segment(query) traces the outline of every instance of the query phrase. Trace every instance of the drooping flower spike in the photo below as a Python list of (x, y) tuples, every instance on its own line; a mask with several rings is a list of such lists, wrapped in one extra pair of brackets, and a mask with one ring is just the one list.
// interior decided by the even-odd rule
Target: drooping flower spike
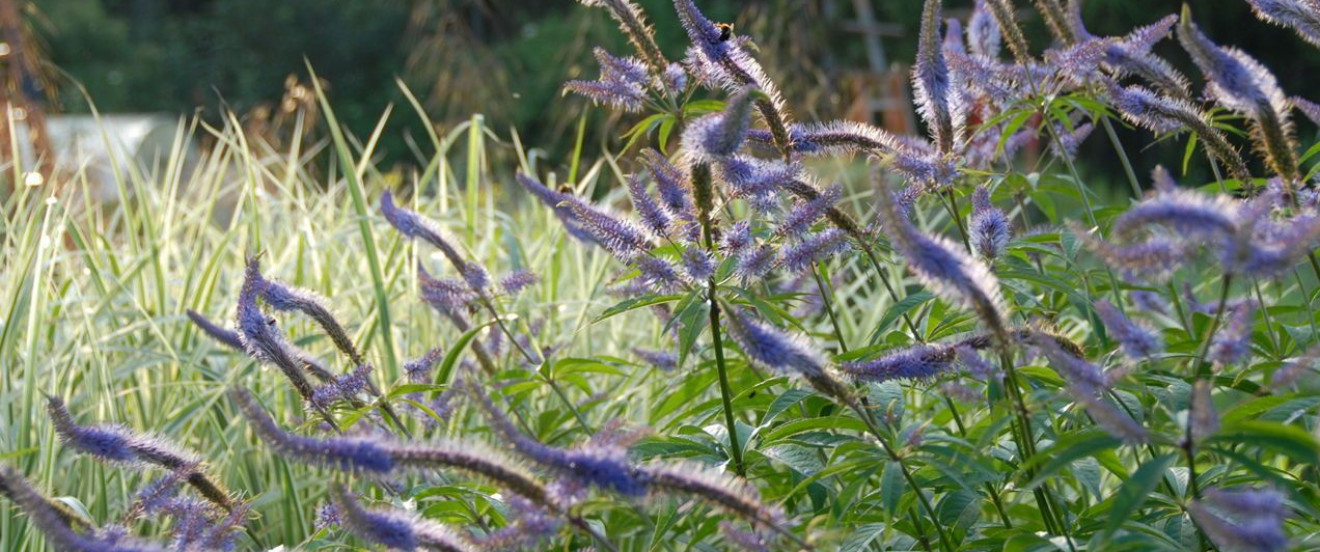
[(51, 545), (58, 550), (97, 552), (164, 552), (165, 548), (158, 545), (127, 537), (114, 530), (79, 532), (70, 524), (69, 514), (58, 507), (56, 502), (41, 495), (16, 469), (6, 466), (0, 466), (0, 494), (6, 497), (27, 515), (29, 523), (43, 534)]
[(916, 62), (912, 74), (913, 90), (918, 111), (928, 126), (938, 151), (945, 154), (951, 153), (960, 133), (965, 111), (954, 107), (952, 100), (955, 93), (950, 86), (949, 70), (946, 64), (939, 31), (941, 0), (926, 0), (922, 14)]
[(1103, 60), (1107, 70), (1117, 77), (1135, 76), (1144, 80), (1169, 96), (1185, 100), (1189, 98), (1187, 78), (1165, 61), (1151, 52), (1154, 44), (1167, 37), (1178, 20), (1178, 16), (1171, 14), (1151, 24), (1139, 27), (1126, 35), (1107, 39), (1094, 36), (1086, 29), (1081, 12), (1081, 2), (1073, 1), (1069, 3), (1069, 24), (1081, 41), (1105, 41)]
[(1112, 106), (1128, 121), (1158, 134), (1179, 132), (1185, 129), (1194, 134), (1212, 156), (1226, 167), (1230, 175), (1244, 182), (1250, 181), (1250, 175), (1238, 151), (1219, 130), (1212, 126), (1209, 116), (1185, 100), (1159, 95), (1145, 88), (1136, 85), (1126, 87), (1112, 86), (1108, 88)]
[(352, 534), (367, 541), (388, 547), (393, 550), (407, 551), (422, 550), (441, 552), (473, 552), (479, 549), (467, 537), (441, 524), (402, 512), (385, 509), (367, 509), (340, 483), (331, 483), (330, 494), (331, 500), (337, 511), (342, 526)]
[(1315, 46), (1320, 47), (1320, 3), (1315, 0), (1247, 0), (1258, 17), (1268, 22), (1293, 29), (1303, 39)]
[(363, 359), (353, 342), (331, 311), (328, 299), (317, 293), (307, 289), (291, 286), (279, 281), (261, 276), (261, 297), (268, 307), (277, 311), (286, 312), (295, 311), (300, 312), (311, 318), (320, 325), (339, 350), (349, 357), (354, 364), (361, 364)]
[(417, 213), (396, 206), (392, 194), (386, 190), (381, 197), (381, 211), (389, 223), (398, 231), (406, 237), (420, 239), (438, 248), (475, 294), (485, 296), (489, 294), (490, 278), (487, 272), (479, 265), (464, 258), (444, 235), (438, 223)]
[(1275, 172), (1294, 184), (1300, 176), (1291, 125), (1289, 119), (1290, 106), (1274, 75), (1256, 60), (1238, 49), (1221, 47), (1210, 41), (1192, 21), (1189, 8), (1184, 4), (1178, 35), (1179, 40), (1209, 81), (1207, 92), (1221, 105), (1251, 119), (1253, 138), (1266, 161)]
[(1107, 300), (1100, 300), (1095, 303), (1095, 310), (1109, 335), (1121, 345), (1124, 352), (1130, 359), (1139, 360), (1160, 352), (1163, 343), (1149, 330), (1135, 323), (1122, 314), (1114, 305)]
[(735, 91), (722, 112), (706, 115), (691, 122), (684, 132), (682, 140), (684, 152), (698, 162), (710, 162), (732, 155), (740, 149), (746, 139), (750, 128), (753, 103), (758, 96), (764, 95), (750, 86)]
[(136, 434), (121, 426), (114, 425), (86, 426), (77, 424), (62, 399), (48, 395), (46, 409), (56, 433), (66, 446), (102, 461), (131, 465), (153, 465), (172, 472), (186, 473), (186, 479), (201, 495), (220, 507), (230, 511), (234, 504), (227, 491), (203, 472), (196, 468), (199, 463), (197, 457), (158, 437)]

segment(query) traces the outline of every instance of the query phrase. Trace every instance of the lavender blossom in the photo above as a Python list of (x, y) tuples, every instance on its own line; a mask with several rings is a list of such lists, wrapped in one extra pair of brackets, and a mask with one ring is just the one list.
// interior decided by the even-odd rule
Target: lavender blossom
[(116, 463), (154, 465), (173, 471), (187, 471), (187, 482), (206, 498), (222, 508), (231, 509), (233, 504), (227, 492), (202, 472), (195, 469), (199, 461), (193, 454), (180, 450), (173, 444), (154, 436), (136, 434), (121, 426), (115, 425), (85, 426), (76, 424), (62, 399), (48, 395), (46, 408), (56, 433), (65, 445), (99, 460)]
[(579, 94), (599, 103), (608, 105), (632, 112), (641, 110), (646, 99), (646, 89), (649, 79), (645, 63), (634, 58), (622, 58), (614, 57), (601, 48), (595, 48), (595, 55), (601, 67), (599, 80), (593, 81), (576, 80), (565, 83), (564, 87), (569, 91)]
[(777, 147), (786, 150), (791, 142), (789, 135), (790, 122), (777, 87), (765, 74), (763, 68), (743, 49), (741, 41), (725, 35), (723, 31), (701, 13), (692, 0), (673, 0), (679, 19), (693, 45), (688, 54), (689, 69), (705, 83), (717, 85), (732, 93), (749, 85), (759, 89), (766, 97), (757, 100), (757, 108), (770, 129)]
[(517, 452), (540, 466), (570, 480), (571, 484), (604, 488), (626, 496), (640, 496), (646, 493), (645, 482), (627, 460), (625, 448), (613, 446), (595, 446), (589, 445), (575, 449), (562, 449), (546, 445), (522, 433), (508, 419), (494, 404), (488, 395), (476, 385), (468, 385), (478, 404), (487, 415), (493, 429)]
[(976, 350), (969, 346), (964, 344), (960, 344), (952, 347), (958, 361), (967, 371), (971, 375), (976, 379), (986, 381), (999, 376), (1000, 369), (987, 362)]
[(632, 352), (648, 364), (663, 371), (671, 371), (676, 369), (678, 365), (678, 355), (669, 352), (638, 348), (633, 348)]
[(1207, 491), (1205, 499), (1191, 502), (1188, 506), (1188, 511), (1199, 527), (1219, 547), (1230, 550), (1247, 550), (1267, 552), (1285, 550), (1288, 546), (1288, 538), (1283, 529), (1283, 520), (1287, 512), (1277, 491), (1263, 490), (1226, 491), (1212, 489)]
[(967, 55), (966, 48), (963, 39), (963, 31), (961, 21), (955, 18), (949, 18), (945, 20), (945, 30), (941, 47), (942, 53), (946, 57), (952, 54), (956, 54)]
[(1291, 97), (1289, 100), (1293, 106), (1315, 125), (1320, 125), (1320, 106), (1301, 97)]
[(836, 184), (831, 186), (814, 199), (801, 202), (788, 212), (774, 229), (774, 236), (796, 236), (807, 232), (813, 224), (824, 216), (835, 203), (839, 201), (843, 191), (841, 185)]
[(638, 270), (643, 284), (652, 291), (661, 291), (670, 290), (680, 287), (684, 282), (683, 277), (673, 263), (657, 257), (644, 255), (632, 260), (631, 264)]
[(743, 220), (734, 223), (723, 233), (720, 239), (720, 251), (726, 255), (734, 256), (742, 254), (755, 244), (749, 221)]
[(810, 348), (803, 338), (791, 335), (779, 329), (754, 319), (742, 311), (735, 309), (724, 309), (726, 313), (726, 330), (734, 342), (738, 344), (750, 362), (758, 366), (785, 375), (800, 375), (810, 378), (825, 376), (825, 363), (818, 353)]
[(955, 114), (951, 107), (950, 77), (941, 45), (939, 30), (941, 0), (926, 0), (922, 14), (916, 61), (913, 70), (912, 79), (916, 105), (920, 114), (929, 127), (932, 136), (940, 152), (945, 153), (952, 152), (961, 124), (955, 120)]
[[(641, 7), (631, 0), (579, 0), (583, 5), (591, 7), (602, 7), (608, 10), (613, 18), (618, 22), (621, 30), (629, 40), (637, 51), (654, 70), (658, 71), (663, 68), (667, 71), (675, 64), (669, 64), (655, 42), (653, 30), (647, 22)], [(681, 91), (684, 87), (680, 85), (673, 88)]]
[(1150, 440), (1150, 432), (1130, 416), (1111, 403), (1097, 397), (1089, 390), (1082, 388), (1070, 383), (1066, 388), (1071, 396), (1082, 406), (1093, 421), (1102, 429), (1112, 436), (1129, 445), (1147, 444)]
[(203, 315), (191, 309), (187, 309), (186, 314), (193, 323), (206, 334), (216, 341), (233, 349), (240, 351), (245, 351), (240, 335), (235, 331), (220, 326)]
[(998, 58), (1002, 47), (1002, 38), (999, 27), (986, 5), (986, 0), (976, 0), (966, 29), (968, 43), (971, 53), (993, 60)]
[(760, 279), (770, 272), (779, 262), (779, 251), (769, 244), (763, 244), (753, 248), (746, 249), (736, 257), (735, 272), (745, 283)]
[(556, 532), (561, 526), (560, 520), (552, 516), (544, 509), (530, 501), (515, 495), (508, 500), (510, 511), (513, 521), (503, 528), (477, 539), (477, 543), (482, 549), (493, 550), (513, 550), (526, 549), (536, 546), (546, 546), (545, 539)]
[(1200, 140), (1208, 152), (1225, 165), (1233, 176), (1244, 181), (1249, 180), (1250, 176), (1236, 148), (1231, 145), (1221, 132), (1209, 123), (1209, 117), (1187, 101), (1158, 95), (1144, 88), (1137, 86), (1121, 87), (1113, 86), (1108, 89), (1112, 106), (1128, 121), (1158, 134), (1189, 130)]
[(1136, 324), (1121, 313), (1113, 304), (1106, 300), (1101, 300), (1094, 303), (1095, 310), (1109, 335), (1119, 343), (1128, 357), (1134, 360), (1146, 358), (1161, 351), (1162, 343), (1151, 331)]
[(646, 227), (658, 236), (665, 236), (670, 234), (673, 228), (673, 221), (671, 215), (655, 201), (647, 190), (646, 183), (640, 176), (635, 174), (628, 178), (628, 188), (632, 204)]
[(384, 475), (390, 474), (397, 467), (391, 449), (375, 438), (359, 437), (343, 437), (324, 440), (294, 435), (281, 429), (247, 390), (236, 387), (230, 390), (230, 398), (240, 409), (258, 436), (280, 455), (310, 463), (332, 467), (342, 470), (367, 474)]
[(714, 259), (704, 250), (696, 247), (688, 247), (683, 250), (682, 257), (682, 261), (684, 270), (690, 279), (694, 281), (704, 281), (712, 277), (715, 273), (716, 267)]
[(529, 192), (545, 205), (553, 209), (556, 216), (561, 222), (572, 237), (580, 241), (592, 244), (596, 243), (593, 235), (585, 230), (575, 216), (571, 205), (581, 203), (581, 200), (571, 195), (550, 189), (533, 177), (522, 173), (517, 173), (514, 178)]
[(400, 512), (381, 509), (366, 509), (339, 482), (331, 485), (331, 499), (340, 513), (344, 528), (359, 538), (382, 545), (394, 550), (411, 551), (418, 549), (452, 552), (465, 552), (478, 550), (467, 538), (440, 524)]
[(762, 502), (755, 489), (744, 481), (690, 462), (661, 464), (657, 463), (639, 468), (639, 472), (646, 481), (652, 492), (677, 493), (694, 496), (713, 503), (725, 510), (749, 520), (783, 529), (788, 524), (781, 509)]
[(1077, 150), (1094, 129), (1094, 125), (1090, 123), (1082, 123), (1069, 128), (1065, 125), (1059, 124), (1054, 124), (1054, 131), (1058, 140), (1050, 144), (1052, 153), (1058, 157), (1071, 159), (1076, 157)]
[(888, 230), (895, 247), (905, 256), (909, 270), (935, 294), (952, 303), (972, 309), (993, 332), (1006, 340), (1007, 332), (1002, 311), (999, 284), (987, 266), (944, 238), (928, 236), (916, 230), (899, 207), (890, 190), (885, 185), (879, 192), (881, 212), (892, 226)]
[(929, 381), (950, 370), (957, 355), (953, 347), (926, 345), (918, 345), (889, 352), (880, 357), (866, 361), (845, 362), (840, 365), (840, 371), (857, 381), (878, 383), (893, 380), (912, 380)]
[(1092, 397), (1102, 391), (1112, 388), (1113, 384), (1122, 374), (1118, 372), (1107, 373), (1103, 368), (1067, 351), (1054, 339), (1046, 335), (1033, 335), (1028, 337), (1028, 342), (1048, 359), (1051, 366), (1067, 380), (1069, 388), (1075, 390), (1077, 395), (1084, 395)]
[(792, 273), (798, 273), (806, 271), (816, 263), (838, 254), (849, 250), (851, 245), (845, 232), (836, 228), (827, 229), (811, 234), (784, 250), (780, 261), (785, 269)]
[(70, 526), (66, 513), (59, 509), (54, 501), (48, 499), (35, 490), (17, 470), (6, 466), (0, 468), (0, 495), (4, 495), (28, 516), (29, 523), (43, 534), (53, 547), (60, 550), (110, 552), (164, 552), (162, 547), (130, 538), (116, 532), (84, 534), (79, 533)]
[(282, 312), (295, 311), (301, 312), (316, 321), (332, 340), (338, 349), (348, 356), (355, 363), (362, 363), (362, 357), (346, 332), (330, 310), (328, 299), (310, 290), (287, 285), (281, 282), (262, 277), (262, 286), (261, 297), (271, 309)]
[(381, 210), (387, 221), (406, 237), (420, 239), (439, 249), (468, 285), (473, 292), (482, 295), (486, 294), (489, 283), (489, 276), (482, 267), (463, 258), (452, 244), (445, 237), (438, 223), (417, 213), (395, 206), (391, 192), (385, 191), (381, 198)]
[(706, 115), (691, 122), (683, 134), (683, 149), (689, 155), (700, 161), (711, 161), (732, 155), (740, 149), (746, 138), (751, 122), (751, 114), (753, 99), (759, 93), (752, 88), (744, 88), (734, 93), (723, 112)]
[(1313, 45), (1320, 47), (1320, 3), (1315, 0), (1246, 0), (1251, 4), (1256, 15), (1262, 20), (1282, 26), (1292, 28), (1302, 38)]
[(237, 324), (246, 350), (249, 356), (261, 363), (274, 366), (282, 372), (302, 398), (308, 401), (312, 399), (313, 387), (302, 373), (305, 363), (300, 360), (304, 355), (296, 350), (279, 332), (274, 320), (263, 313), (257, 303), (257, 299), (264, 289), (264, 280), (261, 276), (258, 257), (251, 257), (247, 263), (244, 283), (239, 293), (237, 309)]
[(1103, 63), (1106, 69), (1119, 78), (1130, 75), (1140, 77), (1173, 97), (1187, 99), (1188, 80), (1168, 63), (1151, 52), (1153, 46), (1168, 35), (1178, 20), (1178, 15), (1169, 15), (1152, 24), (1139, 27), (1126, 35), (1109, 39), (1097, 39), (1086, 28), (1081, 16), (1081, 2), (1070, 2), (1069, 24), (1083, 41), (1094, 41), (1101, 40), (1105, 42)]
[[(747, 199), (754, 202), (761, 201), (773, 206), (776, 192), (797, 177), (802, 168), (795, 163), (787, 163), (777, 160), (765, 160), (757, 158), (738, 156), (730, 156), (715, 164), (716, 172), (720, 180), (729, 186), (735, 197)], [(768, 209), (760, 208), (764, 213)]]
[(1139, 309), (1158, 314), (1167, 314), (1170, 310), (1170, 306), (1167, 300), (1160, 294), (1150, 291), (1132, 291), (1131, 296), (1133, 304)]
[(372, 368), (371, 364), (364, 363), (358, 365), (353, 371), (338, 378), (334, 381), (318, 387), (313, 392), (312, 402), (322, 408), (327, 408), (335, 402), (342, 400), (350, 400), (370, 386), (370, 375)]
[(1074, 235), (1089, 249), (1110, 266), (1120, 269), (1132, 275), (1139, 275), (1158, 280), (1167, 279), (1181, 263), (1187, 261), (1194, 249), (1185, 242), (1162, 238), (1153, 238), (1141, 243), (1123, 246), (1116, 245), (1096, 237), (1073, 221), (1069, 226)]
[(1252, 328), (1254, 320), (1255, 308), (1251, 302), (1245, 302), (1237, 305), (1228, 313), (1226, 322), (1213, 338), (1208, 353), (1208, 359), (1222, 365), (1233, 365), (1244, 359), (1251, 352), (1250, 343)]
[(969, 239), (973, 250), (980, 256), (988, 261), (998, 258), (1005, 250), (1010, 238), (1010, 224), (1004, 212), (994, 206), (991, 202), (988, 189), (979, 186), (973, 195), (973, 208), (969, 225)]
[(540, 278), (536, 273), (523, 269), (512, 271), (499, 280), (499, 286), (506, 294), (515, 295), (537, 283)]
[(1299, 178), (1297, 161), (1289, 120), (1289, 104), (1273, 75), (1255, 59), (1234, 48), (1223, 48), (1210, 41), (1191, 20), (1189, 8), (1185, 5), (1177, 38), (1209, 81), (1207, 91), (1220, 105), (1246, 116), (1253, 121), (1253, 132), (1267, 161), (1277, 174), (1291, 181)]
[(570, 203), (573, 215), (582, 229), (592, 236), (597, 243), (618, 259), (626, 262), (649, 252), (654, 247), (652, 238), (646, 230), (625, 219), (578, 202)]

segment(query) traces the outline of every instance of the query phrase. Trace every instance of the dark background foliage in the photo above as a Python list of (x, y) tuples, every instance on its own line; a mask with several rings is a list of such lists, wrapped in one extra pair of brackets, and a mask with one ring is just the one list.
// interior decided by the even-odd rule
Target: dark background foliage
[[(583, 8), (570, 0), (281, 0), (36, 0), (31, 19), (52, 64), (84, 85), (102, 112), (199, 112), (215, 123), (226, 105), (245, 118), (262, 106), (278, 105), (290, 74), (306, 81), (305, 58), (325, 81), (339, 116), (354, 132), (367, 133), (387, 104), (406, 105), (394, 78), (399, 76), (423, 101), (430, 117), (444, 126), (481, 111), (498, 131), (516, 127), (525, 142), (550, 151), (552, 161), (572, 148), (575, 121), (585, 113), (586, 101), (561, 97), (560, 86), (568, 78), (594, 78), (596, 69), (589, 50), (596, 43), (622, 53), (628, 49), (604, 11)], [(839, 115), (838, 75), (866, 64), (858, 35), (842, 31), (841, 18), (851, 18), (851, 2), (819, 0), (711, 0), (701, 3), (712, 17), (736, 22), (738, 30), (757, 39), (764, 63), (785, 89), (796, 110), (816, 118)], [(1272, 69), (1288, 92), (1320, 100), (1309, 88), (1307, 69), (1320, 61), (1320, 52), (1254, 18), (1244, 0), (1199, 0), (1191, 3), (1197, 21), (1215, 40), (1243, 48)], [(1100, 35), (1121, 33), (1180, 9), (1178, 0), (1092, 0), (1084, 8), (1090, 30)], [(672, 59), (681, 58), (685, 40), (667, 0), (641, 0), (657, 29), (661, 46)], [(913, 36), (921, 7), (920, 1), (874, 1), (878, 20), (901, 25)], [(420, 124), (408, 116), (395, 116), (391, 124), (407, 131), (389, 133), (380, 150), (390, 159), (408, 160), (404, 134), (420, 135)], [(1183, 143), (1171, 142), (1135, 153), (1141, 171), (1159, 162), (1179, 166)], [(593, 112), (589, 127), (599, 141), (615, 139), (633, 120)], [(85, 100), (64, 78), (57, 78), (56, 111), (87, 111)], [(914, 36), (886, 38), (885, 49), (890, 63), (913, 59)], [(1033, 45), (1048, 44), (1047, 32), (1026, 1), (1018, 4)], [(1185, 56), (1171, 40), (1157, 50), (1192, 75)], [(1089, 140), (1081, 160), (1111, 158), (1102, 140)], [(959, 15), (971, 2), (958, 0), (946, 2), (950, 15)]]

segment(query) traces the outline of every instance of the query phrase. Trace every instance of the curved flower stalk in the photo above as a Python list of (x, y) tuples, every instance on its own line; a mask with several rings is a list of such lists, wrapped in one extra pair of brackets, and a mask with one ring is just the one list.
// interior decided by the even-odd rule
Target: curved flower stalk
[(741, 148), (750, 129), (753, 101), (762, 94), (751, 85), (736, 90), (730, 97), (725, 108), (722, 112), (706, 115), (691, 122), (684, 132), (682, 137), (683, 151), (697, 162), (712, 162), (734, 154)]
[(375, 477), (385, 477), (409, 470), (449, 468), (484, 477), (498, 485), (543, 505), (554, 506), (544, 487), (509, 459), (470, 443), (436, 441), (424, 445), (393, 442), (379, 437), (339, 437), (324, 439), (298, 436), (282, 430), (250, 393), (243, 388), (235, 387), (228, 393), (259, 437), (278, 454), (303, 462)]
[(637, 52), (657, 74), (662, 73), (669, 69), (670, 65), (661, 51), (655, 41), (653, 29), (648, 23), (641, 7), (631, 0), (579, 0), (584, 6), (604, 8), (608, 10), (610, 14), (619, 24), (621, 30), (632, 44)]
[(367, 509), (339, 483), (332, 483), (330, 490), (331, 500), (337, 511), (342, 526), (352, 534), (367, 541), (382, 545), (394, 550), (406, 551), (423, 550), (441, 552), (471, 552), (479, 549), (468, 538), (441, 524), (401, 512), (384, 509)]
[(1189, 7), (1184, 6), (1178, 36), (1179, 40), (1209, 81), (1207, 92), (1221, 105), (1252, 120), (1253, 137), (1265, 160), (1276, 173), (1294, 185), (1300, 177), (1289, 115), (1289, 104), (1272, 73), (1253, 58), (1234, 48), (1223, 48), (1210, 41), (1191, 20)]
[(1055, 369), (1064, 376), (1066, 381), (1065, 390), (1086, 412), (1099, 427), (1119, 440), (1132, 445), (1147, 443), (1152, 439), (1149, 431), (1113, 404), (1099, 397), (1100, 393), (1110, 390), (1115, 380), (1122, 376), (1122, 372), (1106, 372), (1100, 367), (1078, 356), (1065, 352), (1055, 340), (1038, 335), (1030, 338), (1031, 345), (1041, 352)]
[(882, 185), (878, 194), (881, 214), (885, 217), (889, 235), (896, 249), (904, 255), (909, 269), (921, 282), (937, 295), (950, 302), (973, 310), (987, 327), (1007, 345), (1009, 339), (998, 282), (987, 266), (944, 238), (928, 236), (918, 231), (899, 207), (887, 185)]
[[(186, 313), (192, 323), (217, 342), (241, 353), (248, 354), (243, 339), (239, 332), (222, 327), (198, 312), (188, 309)], [(334, 380), (334, 375), (317, 360), (299, 349), (291, 348), (291, 352), (295, 353), (298, 358), (296, 360), (301, 363), (305, 371), (322, 382), (327, 383)]]
[(1212, 489), (1207, 492), (1205, 500), (1196, 500), (1189, 503), (1187, 509), (1199, 527), (1218, 546), (1226, 550), (1248, 550), (1266, 552), (1287, 550), (1288, 538), (1283, 529), (1283, 523), (1288, 511), (1279, 492), (1268, 489), (1254, 489), (1230, 490)]
[(47, 396), (47, 410), (57, 435), (69, 447), (103, 461), (131, 465), (152, 465), (174, 472), (185, 473), (187, 482), (203, 496), (226, 511), (232, 509), (234, 505), (227, 491), (203, 472), (197, 469), (199, 462), (195, 455), (181, 450), (161, 438), (136, 434), (121, 426), (114, 425), (92, 426), (83, 426), (76, 423), (62, 400), (57, 397)]
[(390, 191), (384, 191), (381, 197), (381, 212), (392, 226), (406, 237), (420, 239), (439, 249), (475, 294), (484, 296), (489, 295), (490, 279), (485, 269), (479, 265), (464, 258), (444, 236), (439, 224), (417, 213), (396, 206)]
[(261, 279), (261, 297), (269, 308), (283, 312), (295, 311), (301, 312), (311, 318), (320, 325), (339, 350), (349, 357), (354, 364), (363, 364), (363, 358), (342, 326), (334, 316), (329, 307), (327, 298), (310, 290), (287, 285), (277, 280), (268, 279), (258, 274)]
[(1251, 177), (1237, 149), (1230, 144), (1225, 136), (1209, 123), (1209, 116), (1185, 100), (1162, 96), (1136, 85), (1127, 87), (1112, 86), (1108, 88), (1112, 106), (1128, 121), (1158, 134), (1177, 132), (1187, 129), (1200, 140), (1207, 152), (1224, 165), (1233, 176), (1243, 182), (1249, 182)]
[(55, 502), (45, 497), (35, 490), (17, 470), (4, 465), (0, 470), (0, 495), (4, 495), (28, 516), (29, 523), (40, 531), (54, 547), (60, 550), (83, 552), (164, 552), (164, 547), (128, 537), (113, 529), (80, 533), (70, 524), (66, 513), (56, 507)]
[(789, 131), (791, 120), (778, 89), (765, 73), (761, 66), (742, 47), (741, 41), (729, 36), (702, 13), (692, 0), (673, 0), (680, 21), (693, 45), (688, 54), (688, 65), (692, 72), (703, 77), (705, 86), (718, 86), (732, 92), (751, 85), (764, 93), (764, 97), (756, 99), (756, 105), (772, 134), (776, 147), (786, 156), (790, 150), (792, 141)]
[[(1067, 12), (1058, 0), (1034, 0), (1034, 4), (1042, 16), (1051, 33), (1061, 42), (1065, 44), (1073, 44), (1079, 41), (1075, 28), (1069, 24), (1069, 20)], [(1071, 3), (1075, 5), (1081, 3), (1075, 0)]]
[(1265, 21), (1293, 29), (1302, 38), (1313, 45), (1320, 47), (1320, 3), (1315, 0), (1247, 0), (1258, 17)]
[(1017, 23), (1015, 13), (1015, 9), (1011, 0), (985, 0), (984, 5), (997, 24), (1000, 34), (1007, 39), (1007, 43), (1012, 54), (1019, 64), (1026, 64), (1030, 62), (1031, 57), (1027, 43), (1021, 29)]
[[(259, 270), (259, 257), (248, 258), (244, 282), (239, 294), (237, 308), (237, 323), (247, 354), (262, 364), (273, 365), (281, 371), (304, 400), (314, 405), (312, 399), (315, 389), (303, 374), (305, 363), (300, 360), (306, 356), (301, 353), (280, 334), (272, 318), (262, 312), (257, 302), (265, 284)], [(333, 420), (324, 410), (318, 408), (320, 414), (332, 426), (337, 427)]]

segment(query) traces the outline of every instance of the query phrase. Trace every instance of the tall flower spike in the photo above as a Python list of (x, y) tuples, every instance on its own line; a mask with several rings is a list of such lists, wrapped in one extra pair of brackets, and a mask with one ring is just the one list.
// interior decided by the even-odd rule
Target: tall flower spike
[(787, 214), (774, 229), (774, 236), (798, 236), (808, 231), (813, 224), (824, 216), (842, 196), (843, 190), (841, 185), (836, 184), (827, 188), (814, 199), (802, 201), (791, 210)]
[(1125, 354), (1131, 359), (1136, 360), (1148, 357), (1160, 351), (1162, 345), (1158, 337), (1148, 330), (1138, 325), (1126, 317), (1111, 303), (1107, 300), (1100, 300), (1095, 303), (1095, 310), (1109, 335), (1121, 345)]
[(654, 247), (651, 236), (643, 229), (630, 221), (579, 202), (574, 202), (569, 205), (581, 228), (588, 233), (607, 251), (617, 258), (625, 262), (646, 254)]
[(878, 195), (881, 214), (885, 217), (888, 233), (895, 247), (905, 256), (908, 267), (919, 280), (933, 292), (947, 301), (973, 310), (993, 333), (1006, 345), (1009, 341), (1001, 304), (999, 283), (986, 265), (946, 239), (927, 235), (918, 231), (899, 207), (888, 186), (882, 182)]
[(969, 239), (973, 250), (984, 259), (991, 260), (998, 258), (1005, 250), (1010, 238), (1010, 225), (1007, 217), (1003, 211), (994, 206), (991, 202), (988, 189), (979, 186), (973, 195), (973, 208), (969, 225)]
[(544, 205), (550, 207), (572, 237), (582, 242), (595, 244), (594, 237), (584, 229), (573, 214), (573, 210), (569, 205), (582, 201), (570, 195), (550, 189), (533, 177), (520, 172), (515, 175), (515, 180)]
[(40, 494), (17, 470), (7, 466), (0, 466), (0, 495), (4, 495), (28, 516), (29, 523), (43, 534), (51, 545), (58, 550), (107, 552), (163, 552), (163, 547), (115, 534), (105, 536), (94, 534), (85, 535), (77, 532), (70, 526), (63, 513), (56, 507), (54, 502)]
[(661, 464), (657, 463), (641, 467), (639, 471), (643, 474), (652, 492), (677, 493), (698, 497), (718, 505), (723, 509), (739, 516), (783, 531), (787, 523), (781, 510), (763, 503), (757, 495), (756, 490), (745, 482), (691, 462)]
[(946, 64), (939, 32), (941, 0), (926, 0), (923, 8), (916, 61), (913, 70), (912, 79), (918, 110), (928, 126), (939, 151), (946, 154), (952, 152), (956, 138), (954, 117), (950, 105), (950, 87), (948, 68)]
[(474, 292), (480, 295), (488, 295), (489, 277), (484, 268), (465, 259), (445, 237), (438, 223), (417, 213), (396, 206), (392, 194), (386, 190), (381, 197), (381, 210), (387, 221), (406, 237), (421, 239), (440, 250), (441, 252)]
[(658, 204), (647, 190), (646, 182), (639, 173), (628, 177), (627, 182), (629, 193), (634, 209), (638, 214), (645, 225), (655, 234), (661, 236), (671, 235), (673, 228), (673, 220), (669, 213)]
[(1011, 0), (985, 0), (985, 6), (996, 22), (1002, 36), (1007, 37), (1008, 46), (1016, 60), (1021, 64), (1028, 64), (1031, 58), (1027, 43), (1021, 29), (1016, 21), (1015, 10)]
[(382, 509), (366, 509), (339, 483), (332, 483), (330, 491), (331, 499), (338, 511), (343, 527), (357, 537), (395, 550), (410, 551), (419, 549), (446, 552), (468, 552), (478, 550), (469, 540), (451, 529), (440, 524), (401, 512)]
[(685, 131), (682, 139), (684, 151), (698, 161), (712, 161), (735, 154), (745, 141), (750, 128), (753, 99), (760, 93), (751, 87), (745, 87), (736, 91), (729, 99), (723, 112), (706, 115), (692, 122)]
[(170, 471), (186, 471), (188, 483), (203, 496), (215, 504), (227, 510), (234, 506), (227, 492), (205, 474), (195, 468), (198, 462), (194, 455), (177, 449), (175, 445), (157, 437), (135, 434), (123, 427), (114, 425), (94, 426), (83, 426), (76, 423), (62, 400), (57, 397), (47, 396), (47, 410), (56, 433), (67, 446), (103, 461), (119, 463), (154, 465)]
[(1292, 28), (1302, 38), (1313, 45), (1320, 47), (1320, 3), (1315, 0), (1248, 0), (1257, 16), (1262, 20), (1282, 26)]
[(1185, 4), (1177, 37), (1209, 81), (1207, 91), (1220, 105), (1251, 118), (1254, 137), (1266, 160), (1277, 174), (1294, 183), (1300, 177), (1289, 118), (1289, 105), (1273, 74), (1252, 57), (1234, 48), (1223, 48), (1210, 41), (1191, 20), (1190, 9)]
[(799, 242), (788, 247), (783, 251), (780, 261), (785, 270), (795, 274), (805, 272), (818, 262), (849, 250), (851, 245), (845, 232), (836, 228), (828, 228), (807, 236)]
[[(1034, 0), (1035, 5), (1045, 21), (1051, 33), (1063, 44), (1072, 44), (1078, 42), (1078, 38), (1073, 27), (1069, 25), (1067, 13), (1058, 0)], [(1072, 0), (1076, 2), (1081, 0)]]
[(753, 364), (783, 375), (799, 375), (811, 378), (825, 375), (825, 364), (819, 353), (811, 349), (804, 339), (789, 334), (779, 329), (754, 319), (740, 309), (730, 308), (727, 312), (727, 332)]
[(639, 54), (651, 67), (653, 71), (659, 73), (665, 70), (669, 65), (655, 41), (653, 30), (646, 20), (645, 15), (640, 6), (631, 0), (578, 0), (584, 5), (592, 7), (601, 7), (607, 9), (611, 15), (619, 24), (622, 31), (632, 44)]
[(1244, 359), (1251, 351), (1250, 347), (1251, 335), (1255, 312), (1255, 305), (1251, 302), (1244, 302), (1234, 306), (1228, 317), (1224, 326), (1213, 339), (1208, 352), (1209, 359), (1222, 365), (1232, 365)]
[[(1109, 40), (1104, 51), (1106, 68), (1119, 77), (1133, 75), (1144, 79), (1168, 95), (1182, 99), (1189, 99), (1187, 79), (1167, 62), (1151, 52), (1153, 46), (1168, 35), (1178, 20), (1178, 15), (1169, 15), (1152, 24), (1139, 27), (1126, 35)], [(1086, 28), (1082, 17), (1080, 0), (1069, 3), (1070, 24), (1079, 38), (1085, 41), (1098, 40)]]

